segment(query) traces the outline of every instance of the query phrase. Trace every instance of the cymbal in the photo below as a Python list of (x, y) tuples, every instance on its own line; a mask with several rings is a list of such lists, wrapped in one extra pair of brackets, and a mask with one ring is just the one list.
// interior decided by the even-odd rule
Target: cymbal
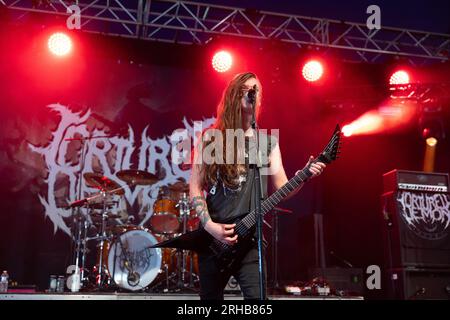
[(123, 195), (125, 191), (121, 188), (119, 184), (112, 180), (100, 174), (94, 173), (86, 173), (83, 175), (86, 181), (86, 184), (90, 187), (99, 189), (119, 195)]
[(139, 185), (150, 185), (155, 183), (159, 180), (157, 176), (148, 172), (139, 170), (123, 170), (121, 171), (120, 171), (116, 174), (118, 178), (128, 183), (128, 184)]
[[(122, 218), (121, 217), (121, 215), (116, 213), (111, 212), (107, 212), (106, 215), (108, 219)], [(98, 217), (102, 217), (102, 213), (100, 212), (94, 212), (90, 214), (92, 215), (90, 216)]]
[(181, 181), (179, 181), (173, 184), (168, 186), (169, 189), (174, 192), (189, 192), (189, 185)]
[(105, 204), (106, 209), (107, 208), (111, 208), (117, 205), (120, 202), (111, 200), (111, 196), (103, 197), (102, 193), (97, 193), (95, 194), (94, 194), (89, 197), (72, 202), (67, 208), (80, 207), (84, 207), (92, 209), (103, 209)]

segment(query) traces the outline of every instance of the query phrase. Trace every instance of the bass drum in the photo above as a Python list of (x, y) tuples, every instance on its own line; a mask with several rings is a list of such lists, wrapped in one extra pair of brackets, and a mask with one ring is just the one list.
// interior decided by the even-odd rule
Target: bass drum
[(158, 243), (157, 239), (146, 229), (139, 227), (134, 227), (136, 229), (124, 228), (124, 232), (117, 236), (110, 246), (108, 252), (108, 271), (111, 277), (118, 286), (125, 289), (133, 291), (142, 290), (152, 283), (161, 271), (162, 253), (160, 248), (149, 248)]

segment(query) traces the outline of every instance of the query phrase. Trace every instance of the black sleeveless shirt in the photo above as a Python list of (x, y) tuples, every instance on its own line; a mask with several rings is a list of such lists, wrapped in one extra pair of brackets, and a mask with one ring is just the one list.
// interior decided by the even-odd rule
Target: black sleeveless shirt
[[(246, 137), (245, 144), (245, 152), (246, 168), (245, 175), (240, 177), (239, 182), (239, 186), (235, 189), (231, 189), (225, 186), (219, 175), (216, 184), (208, 186), (206, 200), (209, 214), (214, 222), (222, 223), (227, 222), (240, 215), (250, 212), (255, 208), (254, 199), (254, 189), (255, 185), (254, 181), (256, 157), (256, 142), (254, 137)], [(262, 167), (260, 170), (261, 174), (261, 183), (263, 198), (267, 198), (267, 173), (269, 166), (269, 156), (271, 151), (275, 148), (277, 141), (274, 136), (260, 132), (258, 136), (261, 153)]]

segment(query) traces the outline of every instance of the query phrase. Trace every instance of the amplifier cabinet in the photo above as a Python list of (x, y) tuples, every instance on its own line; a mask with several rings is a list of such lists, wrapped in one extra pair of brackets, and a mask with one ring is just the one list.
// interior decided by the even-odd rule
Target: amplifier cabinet
[(435, 269), (401, 268), (399, 269), (388, 269), (386, 273), (385, 285), (388, 289), (388, 298), (399, 300), (418, 300), (431, 299), (450, 300), (450, 269)]
[(385, 267), (390, 268), (419, 267), (432, 268), (450, 268), (450, 197), (448, 193), (436, 193), (400, 190), (383, 194), (381, 198), (382, 212), (381, 216), (382, 220), (381, 224)]

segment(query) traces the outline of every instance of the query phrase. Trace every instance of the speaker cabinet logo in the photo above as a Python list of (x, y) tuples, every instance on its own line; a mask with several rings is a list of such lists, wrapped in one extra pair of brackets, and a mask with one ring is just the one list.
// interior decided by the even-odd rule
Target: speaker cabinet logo
[(447, 237), (449, 233), (450, 217), (450, 203), (448, 194), (440, 193), (421, 193), (405, 191), (399, 191), (397, 195), (397, 202), (401, 215), (409, 229), (421, 238), (429, 240), (439, 240)]

